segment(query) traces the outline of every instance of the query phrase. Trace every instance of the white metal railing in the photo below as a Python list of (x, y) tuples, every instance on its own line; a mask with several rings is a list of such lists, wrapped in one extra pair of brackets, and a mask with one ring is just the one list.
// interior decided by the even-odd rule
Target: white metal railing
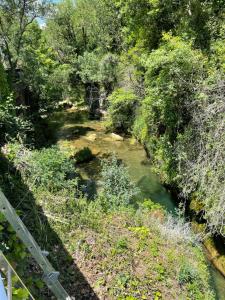
[(31, 254), (43, 271), (43, 279), (49, 288), (53, 293), (57, 299), (62, 300), (72, 300), (68, 293), (64, 289), (58, 280), (59, 272), (55, 271), (54, 269), (46, 257), (46, 251), (42, 251), (36, 242), (33, 237), (15, 211), (0, 189), (0, 210), (11, 225), (19, 237), (25, 245)]
[(25, 298), (28, 300), (35, 300), (18, 275), (15, 270), (0, 250), (0, 299), (3, 300), (12, 300), (13, 298), (13, 288), (21, 289), (21, 288), (25, 290), (28, 296)]

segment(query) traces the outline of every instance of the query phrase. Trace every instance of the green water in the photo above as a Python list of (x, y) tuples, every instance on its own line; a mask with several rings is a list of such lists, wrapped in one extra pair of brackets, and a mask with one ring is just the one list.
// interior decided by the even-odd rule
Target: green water
[(212, 285), (213, 285), (217, 295), (216, 295), (218, 300), (225, 300), (225, 279), (223, 275), (211, 264), (210, 265), (210, 269), (212, 281)]
[[(71, 153), (76, 149), (81, 149), (85, 147), (89, 147), (94, 155), (100, 158), (106, 154), (116, 153), (114, 154), (123, 161), (128, 168), (131, 178), (137, 185), (140, 189), (142, 198), (149, 198), (165, 207), (169, 211), (173, 213), (176, 207), (170, 194), (160, 183), (158, 179), (151, 171), (151, 167), (146, 157), (146, 154), (142, 146), (133, 139), (125, 139), (121, 141), (115, 141), (110, 133), (106, 133), (104, 123), (101, 121), (95, 121), (87, 120), (86, 112), (77, 112), (72, 110), (65, 113), (59, 113), (56, 118), (63, 120), (64, 124), (59, 131), (58, 136), (58, 143), (61, 148), (70, 149)], [(99, 159), (96, 159), (88, 163), (83, 164), (78, 168), (83, 178), (88, 179), (98, 180), (100, 170)], [(212, 276), (212, 283), (217, 293), (217, 300), (225, 300), (225, 278), (210, 264), (210, 269)]]

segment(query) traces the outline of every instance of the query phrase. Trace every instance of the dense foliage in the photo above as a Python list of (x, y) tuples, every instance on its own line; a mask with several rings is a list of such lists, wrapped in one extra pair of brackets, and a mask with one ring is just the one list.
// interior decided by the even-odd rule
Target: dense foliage
[(64, 153), (60, 152), (58, 148), (53, 146), (53, 147), (47, 149), (43, 148), (42, 150), (36, 151), (31, 151), (27, 149), (20, 145), (14, 144), (12, 146), (8, 145), (8, 154), (12, 160), (14, 159), (16, 167), (21, 173), (26, 181), (33, 187), (45, 187), (47, 190), (54, 191), (71, 187), (76, 182), (72, 179), (68, 178), (74, 175), (74, 166), (72, 160), (68, 160)]
[(108, 127), (112, 130), (114, 130), (120, 132), (128, 133), (129, 131), (132, 127), (134, 121), (134, 117), (138, 102), (138, 98), (137, 97), (133, 92), (129, 90), (127, 91), (123, 89), (116, 89), (109, 97), (109, 110), (108, 108), (110, 118), (109, 121)]
[(129, 206), (129, 204), (132, 204), (132, 201), (139, 191), (135, 184), (130, 180), (128, 171), (125, 166), (120, 164), (116, 157), (112, 157), (112, 159), (108, 160), (102, 160), (102, 169), (101, 173), (102, 181), (102, 190), (101, 194), (105, 202), (106, 208), (116, 209), (120, 206)]
[[(196, 236), (192, 234), (189, 225), (182, 220), (166, 217), (166, 213), (161, 206), (148, 199), (134, 202), (138, 190), (130, 179), (127, 170), (115, 157), (102, 161), (101, 182), (101, 188), (93, 201), (88, 201), (82, 192), (78, 193), (73, 181), (67, 179), (67, 184), (59, 185), (59, 176), (64, 183), (65, 172), (70, 171), (71, 160), (56, 148), (37, 150), (29, 150), (22, 145), (9, 144), (4, 148), (6, 158), (15, 166), (16, 172), (22, 175), (23, 182), (27, 187), (27, 194), (32, 192), (35, 202), (30, 198), (29, 209), (26, 195), (23, 196), (23, 203), (19, 203), (20, 213), (25, 223), (36, 238), (40, 246), (51, 251), (49, 256), (54, 265), (60, 267), (61, 279), (64, 286), (71, 295), (80, 299), (86, 297), (93, 300), (93, 292), (97, 293), (102, 297), (110, 296), (114, 299), (132, 298), (130, 299), (180, 296), (189, 298), (193, 295), (198, 299), (214, 299), (214, 295), (209, 285), (209, 276), (203, 254), (200, 249)], [(3, 249), (10, 259), (16, 261), (21, 257), (26, 258), (27, 255), (24, 248), (17, 240), (14, 232), (4, 219), (0, 219), (2, 227), (7, 229), (4, 233), (5, 243), (0, 246), (13, 248), (14, 251)], [(49, 299), (49, 294), (43, 287), (40, 281), (40, 275), (33, 264), (32, 279), (27, 278), (28, 271), (24, 275), (24, 268), (18, 268), (19, 274), (31, 289), (37, 299)], [(130, 268), (138, 259), (138, 264), (143, 264), (147, 267), (139, 271), (138, 267)], [(49, 183), (58, 189), (49, 189)], [(87, 283), (86, 279), (93, 284), (91, 288)], [(60, 154), (62, 167), (58, 165)], [(80, 270), (86, 275), (87, 279), (81, 274)], [(36, 170), (31, 173), (31, 166)], [(53, 157), (58, 158), (53, 163)], [(78, 283), (81, 288), (77, 289)], [(55, 236), (56, 231), (59, 237)], [(192, 268), (187, 267), (191, 264)]]
[[(107, 113), (107, 129), (126, 135), (132, 135), (143, 144), (152, 163), (152, 167), (164, 183), (177, 193), (179, 200), (184, 201), (188, 211), (194, 209), (199, 221), (205, 224), (204, 229), (215, 235), (225, 235), (225, 195), (224, 190), (225, 114), (225, 45), (225, 9), (223, 0), (185, 0), (181, 1), (145, 0), (64, 0), (60, 1), (18, 0), (1, 0), (0, 6), (0, 143), (2, 150), (0, 179), (1, 187), (8, 195), (13, 205), (17, 205), (15, 198), (17, 194), (22, 197), (21, 210), (24, 215), (33, 207), (35, 216), (33, 224), (27, 217), (27, 223), (42, 245), (49, 239), (51, 249), (57, 249), (58, 240), (44, 217), (45, 213), (54, 220), (62, 219), (62, 227), (53, 225), (62, 236), (73, 226), (77, 228), (88, 226), (90, 230), (99, 226), (96, 219), (105, 220), (106, 216), (115, 217), (116, 209), (125, 211), (127, 217), (138, 190), (129, 178), (127, 169), (115, 159), (102, 163), (102, 187), (100, 195), (96, 192), (95, 202), (87, 200), (80, 189), (75, 164), (90, 161), (94, 158), (89, 148), (84, 148), (69, 160), (66, 154), (51, 144), (55, 137), (51, 136), (51, 129), (57, 129), (57, 121), (49, 127), (48, 116), (61, 104), (70, 106), (84, 104), (89, 107), (92, 117)], [(185, 261), (179, 270), (174, 270), (179, 287), (187, 286), (183, 296), (201, 299), (201, 291), (211, 300), (206, 283), (199, 291), (197, 272), (191, 270)], [(135, 293), (129, 279), (125, 275), (117, 280), (115, 297), (133, 299), (147, 296)], [(139, 228), (134, 233), (146, 232), (146, 225), (140, 221), (135, 212), (132, 227)], [(126, 241), (119, 241), (115, 251), (127, 249)], [(80, 247), (85, 251), (89, 249), (81, 237)], [(162, 278), (165, 271), (160, 264), (157, 271)], [(124, 292), (126, 285), (130, 288), (132, 297)], [(75, 137), (80, 134), (77, 126), (74, 130)], [(160, 298), (157, 290), (151, 297)], [(6, 231), (10, 241), (15, 239)], [(41, 207), (35, 207), (35, 198)], [(5, 221), (1, 220), (2, 227), (6, 228)], [(172, 227), (181, 223), (172, 223)], [(15, 248), (14, 242), (8, 242)]]

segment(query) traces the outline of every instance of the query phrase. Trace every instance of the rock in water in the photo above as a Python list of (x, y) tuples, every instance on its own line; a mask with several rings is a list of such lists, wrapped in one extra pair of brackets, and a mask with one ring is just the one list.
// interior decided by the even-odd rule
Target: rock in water
[(112, 132), (111, 136), (114, 141), (122, 141), (125, 139), (123, 137), (117, 134), (113, 133)]
[(87, 136), (86, 139), (87, 139), (92, 142), (96, 140), (97, 136), (96, 134), (91, 134)]

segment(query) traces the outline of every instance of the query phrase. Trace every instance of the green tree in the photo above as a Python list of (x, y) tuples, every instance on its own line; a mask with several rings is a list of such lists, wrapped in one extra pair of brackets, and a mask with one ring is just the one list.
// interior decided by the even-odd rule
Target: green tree
[(125, 33), (125, 38), (130, 46), (136, 43), (140, 43), (149, 49), (154, 49), (158, 47), (164, 32), (168, 32), (170, 31), (175, 35), (183, 36), (187, 40), (192, 39), (196, 48), (209, 49), (211, 39), (217, 38), (220, 34), (224, 16), (224, 8), (223, 1), (216, 1), (184, 0), (180, 1), (146, 0), (130, 0), (126, 1), (116, 0), (116, 3), (120, 9), (126, 34)]
[(179, 177), (178, 186), (187, 198), (194, 198), (199, 204), (200, 208), (204, 211), (204, 215), (211, 232), (225, 236), (225, 208), (224, 199), (225, 195), (224, 190), (225, 181), (224, 183), (225, 137), (224, 102), (225, 78), (218, 70), (214, 70), (214, 73), (204, 80), (199, 88), (196, 97), (196, 101), (191, 105), (192, 113), (192, 119), (182, 136), (179, 136), (176, 145), (176, 154), (178, 163), (177, 176)]
[(3, 0), (0, 4), (0, 43), (2, 50), (3, 59), (7, 62), (8, 66), (11, 70), (13, 76), (15, 76), (15, 71), (18, 66), (20, 59), (21, 51), (26, 44), (30, 42), (29, 40), (26, 40), (26, 33), (30, 26), (34, 21), (38, 17), (43, 16), (46, 7), (44, 1), (30, 0), (26, 0), (22, 1), (18, 0), (6, 1), (8, 0)]
[(145, 79), (146, 89), (147, 95), (143, 101), (134, 126), (134, 133), (146, 146), (150, 154), (153, 158), (160, 171), (164, 176), (164, 180), (172, 183), (176, 176), (176, 156), (174, 152), (174, 144), (178, 135), (183, 133), (185, 129), (192, 117), (190, 108), (195, 96), (195, 90), (204, 75), (204, 65), (206, 60), (199, 50), (193, 50), (190, 44), (184, 42), (179, 38), (166, 34), (162, 46), (151, 53), (147, 59), (144, 57), (146, 70)]
[(8, 95), (9, 95), (9, 88), (7, 80), (7, 78), (3, 65), (0, 60), (0, 102), (3, 103)]
[(109, 122), (108, 127), (112, 130), (114, 130), (118, 132), (122, 132), (127, 133), (131, 132), (135, 117), (137, 108), (138, 106), (138, 98), (132, 91), (128, 90), (121, 89), (117, 89), (112, 93), (108, 99), (109, 101)]

